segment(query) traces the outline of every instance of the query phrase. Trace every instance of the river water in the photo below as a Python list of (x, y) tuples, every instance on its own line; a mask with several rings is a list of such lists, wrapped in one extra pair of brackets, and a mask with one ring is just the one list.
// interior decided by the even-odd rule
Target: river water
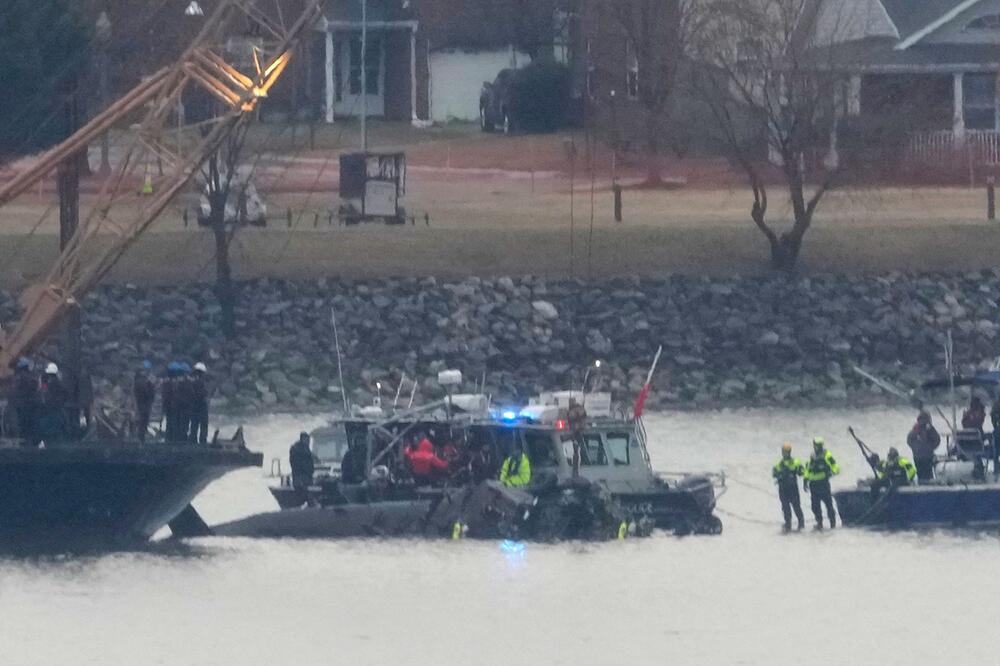
[[(497, 543), (356, 540), (344, 542), (201, 539), (182, 546), (157, 545), (138, 553), (0, 561), (0, 664), (478, 664), (841, 664), (1000, 663), (996, 632), (1000, 616), (1000, 586), (996, 582), (1000, 534), (954, 531), (883, 533), (847, 530), (781, 535), (779, 507), (768, 476), (783, 441), (792, 440), (803, 458), (812, 434), (823, 434), (844, 469), (838, 482), (849, 486), (866, 468), (845, 430), (849, 423), (881, 451), (902, 441), (914, 415), (907, 411), (759, 411), (654, 414), (647, 418), (653, 462), (658, 469), (728, 472), (728, 490), (719, 505), (726, 532), (721, 537), (655, 538), (602, 544), (528, 545), (522, 553), (505, 553)], [(229, 520), (273, 507), (260, 470), (244, 470), (215, 483), (195, 503), (208, 522)], [(248, 439), (269, 458), (285, 455), (297, 432), (322, 421), (275, 415), (247, 423)]]

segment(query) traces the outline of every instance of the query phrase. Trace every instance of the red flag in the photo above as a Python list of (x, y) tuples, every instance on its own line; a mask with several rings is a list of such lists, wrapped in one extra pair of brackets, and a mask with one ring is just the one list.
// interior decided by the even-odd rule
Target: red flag
[(641, 417), (644, 407), (647, 398), (651, 388), (651, 383), (646, 383), (641, 390), (636, 399), (633, 410), (635, 419), (637, 419)]

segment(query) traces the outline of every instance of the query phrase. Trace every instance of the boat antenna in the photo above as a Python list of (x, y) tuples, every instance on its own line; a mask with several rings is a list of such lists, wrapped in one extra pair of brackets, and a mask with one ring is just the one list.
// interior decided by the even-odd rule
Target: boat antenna
[(646, 380), (635, 401), (633, 411), (633, 417), (638, 422), (641, 418), (646, 400), (650, 391), (652, 379), (659, 361), (663, 347), (660, 345), (654, 357), (647, 375)]
[(331, 306), (331, 318), (333, 330), (340, 386), (343, 402), (344, 413), (346, 417), (349, 413), (348, 400), (343, 376), (342, 365), (342, 356), (335, 313), (335, 309)]
[(958, 424), (957, 415), (957, 404), (955, 394), (955, 380), (953, 354), (953, 341), (951, 328), (949, 328), (946, 335), (945, 356), (946, 367), (949, 379), (949, 388), (952, 411), (951, 430), (955, 432)]
[(411, 394), (409, 400), (407, 408), (408, 410), (412, 408), (415, 396), (415, 393), (417, 389), (417, 384), (418, 384), (416, 380), (414, 380), (413, 386), (411, 390)]
[(405, 380), (406, 376), (404, 371), (401, 375), (397, 388), (393, 403), (393, 410), (395, 413), (403, 384)]

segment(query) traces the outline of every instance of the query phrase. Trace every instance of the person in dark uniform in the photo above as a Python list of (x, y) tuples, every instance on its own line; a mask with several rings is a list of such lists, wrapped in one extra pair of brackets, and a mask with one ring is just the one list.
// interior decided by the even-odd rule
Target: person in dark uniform
[(782, 448), (782, 458), (773, 466), (772, 475), (778, 485), (779, 495), (784, 522), (784, 532), (790, 531), (792, 526), (791, 519), (793, 510), (797, 519), (797, 529), (802, 530), (804, 526), (804, 519), (798, 486), (798, 479), (804, 476), (805, 468), (799, 460), (792, 457), (792, 447), (791, 443), (785, 443)]
[(21, 358), (16, 365), (12, 400), (17, 422), (17, 431), (23, 446), (32, 447), (37, 447), (39, 441), (38, 430), (38, 418), (40, 406), (39, 382), (31, 368), (29, 359)]
[(934, 475), (934, 455), (942, 439), (932, 424), (930, 415), (926, 410), (921, 410), (913, 427), (907, 437), (907, 443), (911, 450), (918, 478), (921, 482), (932, 480)]
[(165, 422), (165, 436), (167, 441), (171, 442), (177, 440), (178, 430), (177, 401), (177, 378), (180, 372), (180, 364), (172, 361), (167, 367), (167, 375), (161, 385), (161, 398), (163, 415)]
[(40, 386), (41, 404), (39, 422), (39, 437), (46, 442), (59, 441), (66, 439), (66, 412), (69, 396), (59, 376), (58, 366), (54, 363), (49, 363), (46, 367)]
[(351, 442), (341, 461), (341, 482), (352, 485), (359, 484), (365, 481), (364, 475), (365, 461), (364, 451), (360, 445)]
[(292, 485), (297, 490), (305, 490), (312, 484), (315, 465), (313, 455), (310, 449), (310, 437), (308, 433), (301, 432), (298, 441), (291, 446), (289, 452), (289, 459), (292, 476)]
[(140, 370), (135, 373), (133, 392), (136, 413), (135, 422), (136, 436), (140, 442), (144, 442), (146, 438), (153, 404), (155, 400), (156, 388), (150, 373), (152, 366), (149, 361), (144, 361)]
[(207, 366), (200, 362), (195, 364), (190, 380), (190, 394), (191, 406), (190, 427), (188, 438), (191, 443), (207, 445), (209, 413), (209, 401), (207, 381)]
[(191, 367), (186, 363), (181, 363), (176, 388), (176, 404), (177, 426), (176, 441), (188, 443), (193, 413), (193, 396), (194, 388)]

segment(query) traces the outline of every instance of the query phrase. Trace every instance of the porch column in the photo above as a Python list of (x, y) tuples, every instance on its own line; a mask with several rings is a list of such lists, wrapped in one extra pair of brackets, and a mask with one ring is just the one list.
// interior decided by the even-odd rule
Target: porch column
[(416, 28), (412, 27), (410, 33), (410, 78), (411, 84), (410, 91), (411, 113), (411, 120), (412, 124), (417, 124), (418, 120), (417, 105), (417, 79), (416, 56)]
[(334, 121), (335, 85), (334, 68), (334, 50), (333, 33), (328, 27), (325, 33), (325, 100), (326, 122), (332, 124)]
[(952, 130), (955, 146), (958, 147), (964, 145), (965, 137), (964, 105), (963, 86), (963, 72), (957, 72), (953, 74), (953, 98), (954, 102), (953, 117), (953, 126)]
[(847, 114), (850, 116), (858, 116), (861, 112), (861, 93), (862, 85), (861, 76), (857, 74), (852, 74), (849, 79), (849, 83), (847, 99)]

